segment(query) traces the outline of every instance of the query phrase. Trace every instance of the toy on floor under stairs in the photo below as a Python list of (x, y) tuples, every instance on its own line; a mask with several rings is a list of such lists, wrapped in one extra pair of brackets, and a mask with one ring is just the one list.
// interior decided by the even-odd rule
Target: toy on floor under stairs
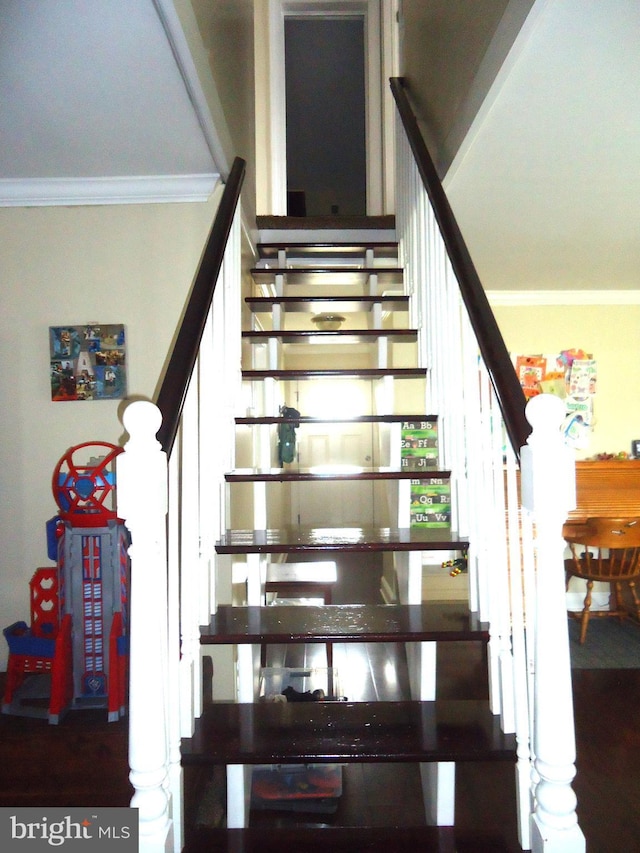
[(442, 568), (450, 568), (449, 575), (452, 577), (456, 577), (461, 574), (465, 574), (469, 571), (466, 554), (464, 557), (445, 561), (442, 564)]
[(2, 707), (4, 713), (48, 718), (50, 723), (57, 723), (68, 709), (107, 708), (109, 721), (117, 720), (126, 710), (128, 652), (129, 536), (115, 512), (115, 459), (122, 448), (98, 441), (72, 447), (60, 460), (53, 474), (53, 491), (60, 513), (47, 523), (48, 557), (56, 562), (56, 566), (38, 569), (31, 580), (31, 625), (19, 621), (3, 630), (9, 646), (7, 681)]

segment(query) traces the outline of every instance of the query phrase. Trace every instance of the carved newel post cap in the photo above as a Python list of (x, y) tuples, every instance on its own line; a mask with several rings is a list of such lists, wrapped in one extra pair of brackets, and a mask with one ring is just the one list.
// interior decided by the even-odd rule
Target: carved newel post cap
[(131, 403), (125, 410), (122, 418), (124, 426), (130, 437), (130, 442), (156, 443), (155, 437), (162, 423), (162, 416), (158, 407), (149, 401), (139, 400)]
[(532, 398), (527, 404), (525, 410), (525, 415), (532, 428), (532, 433), (529, 439), (528, 443), (540, 436), (548, 437), (559, 433), (560, 428), (566, 414), (565, 405), (561, 398), (550, 394), (541, 394)]
[(124, 447), (125, 452), (118, 456), (117, 465), (118, 489), (117, 493), (118, 511), (121, 518), (125, 519), (130, 530), (134, 524), (149, 525), (157, 516), (163, 521), (167, 506), (167, 459), (156, 436), (162, 422), (161, 412), (155, 404), (145, 400), (133, 401), (122, 414), (123, 425), (129, 434), (129, 438)]
[(561, 428), (566, 415), (564, 400), (554, 395), (542, 394), (530, 399), (525, 410), (526, 417), (533, 428), (525, 446), (521, 450), (521, 490), (523, 507), (536, 513), (539, 519), (551, 515), (561, 528), (570, 509), (575, 508), (575, 462), (573, 452), (565, 443)]

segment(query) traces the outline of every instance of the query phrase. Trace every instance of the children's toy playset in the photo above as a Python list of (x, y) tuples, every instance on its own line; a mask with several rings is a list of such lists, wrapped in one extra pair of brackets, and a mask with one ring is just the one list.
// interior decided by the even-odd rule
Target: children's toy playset
[(20, 620), (3, 629), (9, 648), (6, 685), (2, 706), (3, 713), (46, 718), (55, 725), (69, 709), (106, 708), (110, 722), (125, 714), (128, 654), (129, 539), (127, 530), (115, 512), (115, 460), (122, 448), (107, 443), (95, 442), (73, 446), (60, 460), (53, 473), (52, 490), (60, 512), (47, 523), (48, 557), (57, 565), (37, 569), (30, 582), (30, 624)]

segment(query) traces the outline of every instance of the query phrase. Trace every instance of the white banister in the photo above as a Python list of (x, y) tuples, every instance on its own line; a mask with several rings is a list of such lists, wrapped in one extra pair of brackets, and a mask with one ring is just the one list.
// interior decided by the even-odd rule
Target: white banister
[[(122, 419), (129, 438), (117, 464), (117, 511), (131, 533), (129, 740), (130, 778), (135, 791), (130, 805), (138, 809), (141, 853), (180, 853), (184, 845), (184, 778), (181, 763), (181, 739), (192, 735), (203, 706), (203, 671), (200, 627), (221, 602), (232, 601), (232, 575), (230, 559), (217, 556), (214, 545), (229, 522), (223, 475), (234, 466), (234, 414), (241, 408), (242, 224), (238, 204), (245, 162), (236, 158), (218, 209), (158, 396), (158, 406), (146, 401), (129, 402)], [(203, 652), (214, 658), (213, 692), (217, 699), (235, 691), (231, 651), (210, 648)], [(195, 316), (201, 309), (207, 316)]]
[(130, 648), (129, 742), (130, 777), (134, 790), (131, 806), (139, 810), (139, 850), (143, 853), (166, 853), (173, 849), (173, 828), (170, 813), (167, 695), (168, 652), (167, 641), (167, 573), (166, 526), (168, 476), (166, 456), (155, 437), (161, 425), (160, 411), (153, 403), (136, 400), (125, 409), (123, 423), (129, 435), (124, 451), (117, 459), (118, 513), (131, 533)]
[(570, 510), (575, 507), (575, 465), (572, 452), (564, 443), (560, 428), (565, 413), (563, 401), (551, 395), (541, 395), (528, 402), (526, 414), (533, 430), (521, 455), (522, 500), (524, 508), (532, 513), (536, 531), (536, 626), (533, 748), (538, 779), (535, 789), (535, 807), (532, 819), (532, 850), (536, 853), (583, 853), (586, 841), (577, 823), (576, 798), (571, 783), (575, 775), (575, 742), (568, 629), (565, 597), (563, 524)]
[[(575, 797), (570, 783), (575, 773), (575, 740), (572, 715), (571, 681), (564, 588), (562, 527), (571, 503), (571, 452), (564, 447), (558, 426), (562, 402), (541, 394), (531, 409), (537, 432), (522, 453), (529, 467), (522, 475), (522, 486), (537, 492), (536, 512), (521, 503), (517, 478), (518, 458), (510, 446), (492, 378), (494, 367), (484, 363), (440, 229), (401, 120), (398, 115), (396, 149), (397, 161), (396, 224), (402, 262), (411, 299), (410, 316), (419, 328), (419, 365), (428, 368), (426, 410), (438, 414), (441, 466), (452, 471), (452, 521), (459, 534), (470, 538), (467, 578), (470, 610), (489, 625), (489, 683), (491, 708), (505, 732), (515, 732), (517, 747), (516, 781), (519, 837), (522, 848), (548, 852), (584, 850), (582, 834), (576, 822)], [(557, 488), (561, 470), (566, 490)]]
[(198, 620), (200, 595), (200, 529), (199, 525), (200, 505), (200, 486), (199, 427), (200, 416), (198, 372), (195, 368), (184, 402), (180, 427), (180, 444), (172, 450), (180, 454), (180, 506), (179, 510), (180, 536), (180, 596), (179, 600), (180, 618), (180, 680), (179, 684), (181, 728), (182, 736), (189, 737), (193, 734), (193, 719), (201, 714), (202, 700), (202, 673), (200, 663), (200, 637)]
[(517, 474), (517, 462), (512, 449), (507, 445), (505, 457), (505, 467), (507, 499), (506, 523), (507, 527), (509, 566), (509, 588), (511, 603), (511, 640), (513, 660), (513, 677), (514, 727), (517, 737), (516, 786), (518, 829), (523, 848), (528, 850), (530, 846), (530, 816), (532, 809), (531, 774), (531, 742), (529, 708), (529, 693), (526, 622), (527, 606), (516, 606), (516, 602), (524, 603), (526, 594), (525, 565), (524, 555), (526, 547), (531, 549), (531, 540), (526, 539), (527, 534), (522, 523), (522, 514), (518, 501)]

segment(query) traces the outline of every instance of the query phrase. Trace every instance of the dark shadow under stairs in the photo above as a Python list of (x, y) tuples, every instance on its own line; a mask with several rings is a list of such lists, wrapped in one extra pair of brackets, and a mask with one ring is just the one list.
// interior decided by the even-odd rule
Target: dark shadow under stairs
[[(457, 851), (461, 853), (516, 853), (520, 851), (515, 822), (514, 768), (512, 762), (461, 762), (457, 768), (456, 830), (426, 827), (419, 769), (416, 763), (396, 762), (346, 763), (343, 768), (343, 793), (333, 814), (252, 810), (249, 831), (231, 831), (198, 825), (189, 832), (187, 850), (191, 853), (208, 850), (275, 851), (289, 845), (299, 851), (375, 851)], [(410, 698), (406, 661), (402, 642), (377, 643), (334, 643), (334, 665), (338, 674), (340, 690), (351, 702), (405, 701)], [(486, 645), (481, 641), (440, 644), (438, 667), (439, 674), (438, 698), (454, 699), (462, 695), (479, 701), (487, 697)], [(333, 554), (338, 566), (338, 579), (332, 601), (339, 604), (381, 604), (382, 555)], [(269, 667), (325, 667), (324, 645), (269, 645)], [(200, 776), (200, 783), (212, 779), (209, 772), (186, 767), (186, 775)], [(221, 801), (214, 810), (219, 819), (225, 806)], [(217, 788), (223, 797), (223, 785)], [(328, 835), (320, 830), (333, 830)]]

